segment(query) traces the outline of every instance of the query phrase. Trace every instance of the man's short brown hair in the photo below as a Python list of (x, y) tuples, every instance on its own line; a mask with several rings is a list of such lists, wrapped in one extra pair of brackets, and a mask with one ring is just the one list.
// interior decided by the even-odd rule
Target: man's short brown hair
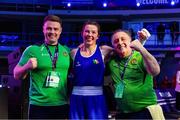
[(60, 23), (61, 27), (62, 25), (62, 21), (58, 16), (54, 15), (49, 15), (45, 17), (44, 20), (43, 24), (45, 24), (45, 22), (50, 21), (52, 21)]

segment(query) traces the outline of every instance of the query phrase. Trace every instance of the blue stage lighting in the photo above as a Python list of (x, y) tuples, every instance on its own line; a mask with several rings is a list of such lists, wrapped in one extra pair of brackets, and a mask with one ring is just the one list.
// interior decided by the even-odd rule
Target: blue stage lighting
[(107, 3), (103, 3), (103, 7), (107, 7)]
[(137, 3), (136, 6), (139, 7), (140, 5), (140, 3)]
[(172, 6), (175, 5), (175, 2), (172, 0), (171, 3)]
[(71, 7), (71, 3), (67, 3), (67, 7)]

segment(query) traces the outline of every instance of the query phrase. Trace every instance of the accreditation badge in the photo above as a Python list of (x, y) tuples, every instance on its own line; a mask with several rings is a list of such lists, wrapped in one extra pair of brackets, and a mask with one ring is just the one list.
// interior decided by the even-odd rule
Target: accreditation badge
[(58, 87), (60, 80), (60, 74), (59, 73), (54, 71), (52, 71), (48, 72), (48, 73), (46, 81), (46, 87), (54, 87), (54, 88)]
[(118, 82), (120, 83), (115, 84), (115, 98), (122, 98), (123, 97), (124, 87), (125, 86), (123, 82)]

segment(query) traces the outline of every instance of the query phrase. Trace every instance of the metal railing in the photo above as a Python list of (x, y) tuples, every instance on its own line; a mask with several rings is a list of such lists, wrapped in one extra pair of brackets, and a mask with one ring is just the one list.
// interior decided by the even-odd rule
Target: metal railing
[[(44, 39), (44, 38), (43, 34), (39, 33), (20, 33), (2, 32), (4, 33), (0, 33), (0, 46), (7, 46), (11, 47), (18, 46), (27, 46), (38, 42), (42, 42)], [(151, 33), (151, 36), (147, 41), (145, 45), (148, 46), (155, 46), (153, 47), (162, 46), (180, 46), (180, 32), (177, 32), (172, 34), (170, 33), (165, 33), (162, 40), (158, 39), (157, 34), (158, 33)], [(63, 33), (62, 33), (60, 38), (59, 41), (62, 44), (64, 44), (70, 47), (75, 47), (79, 45), (82, 41), (82, 38), (80, 33), (78, 32), (65, 32)], [(108, 32), (102, 32), (98, 41), (96, 42), (101, 45), (105, 44), (107, 45), (111, 45), (111, 37), (112, 33)], [(173, 38), (175, 39), (172, 39)]]

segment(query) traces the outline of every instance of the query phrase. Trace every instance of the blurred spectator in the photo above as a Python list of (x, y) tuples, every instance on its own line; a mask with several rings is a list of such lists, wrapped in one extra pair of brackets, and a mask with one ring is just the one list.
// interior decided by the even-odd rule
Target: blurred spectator
[(175, 89), (176, 85), (176, 75), (174, 75), (172, 79), (172, 83), (171, 88)]
[(179, 23), (175, 22), (173, 22), (170, 26), (171, 37), (172, 39), (172, 44), (173, 44), (177, 43), (179, 35), (178, 31), (179, 33)]
[(133, 29), (131, 28), (130, 27), (129, 31), (131, 35), (132, 40), (135, 40), (135, 33)]
[(168, 76), (164, 76), (164, 80), (163, 78), (161, 87), (162, 89), (166, 89), (171, 87), (171, 84), (168, 78)]
[(180, 113), (180, 69), (178, 72), (177, 70), (176, 81), (176, 89), (175, 87), (176, 95), (176, 108)]
[(158, 88), (157, 84), (157, 80), (155, 79), (153, 79), (153, 88), (156, 89)]
[(159, 41), (161, 43), (163, 43), (164, 38), (165, 34), (165, 27), (161, 22), (157, 27), (157, 40), (159, 45)]
[(172, 81), (174, 76), (179, 68), (178, 69), (179, 65), (179, 60), (174, 57), (175, 56), (175, 52), (171, 51), (167, 51), (165, 57), (166, 58), (163, 58), (160, 65), (161, 71), (157, 79), (158, 79), (159, 82), (160, 80), (160, 84), (165, 78), (166, 75), (168, 79)]

